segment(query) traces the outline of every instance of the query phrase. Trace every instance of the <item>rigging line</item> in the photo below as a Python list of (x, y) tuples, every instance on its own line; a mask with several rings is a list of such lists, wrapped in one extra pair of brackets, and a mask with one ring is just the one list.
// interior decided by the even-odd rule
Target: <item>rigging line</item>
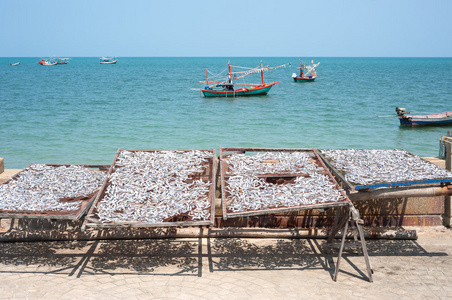
[(208, 72), (209, 74), (210, 75), (215, 78), (223, 78), (227, 76), (225, 75), (215, 74)]
[(227, 78), (227, 76), (211, 76), (211, 79), (219, 81), (217, 80), (226, 80)]
[(227, 75), (220, 75), (223, 73), (228, 70), (227, 69), (227, 68), (225, 69), (219, 73), (217, 74), (215, 74), (208, 70), (208, 73), (215, 77), (225, 76)]
[[(260, 67), (256, 67), (254, 68), (246, 68), (247, 71), (237, 71), (232, 73), (236, 73), (239, 74), (242, 73), (247, 73), (256, 72), (262, 69)], [(262, 67), (265, 68), (269, 66), (264, 66), (266, 67)]]
[[(268, 64), (267, 66), (260, 68), (255, 68), (245, 72), (236, 72), (236, 74), (244, 73), (242, 74), (244, 75), (238, 76), (236, 77), (231, 80), (236, 80), (255, 73), (260, 73), (264, 71), (268, 71)], [(276, 68), (278, 68), (277, 67), (273, 67)], [(279, 67), (281, 66), (277, 66)]]
[(231, 67), (239, 68), (244, 69), (255, 69), (260, 67), (253, 67), (255, 68), (247, 67), (235, 66), (231, 65)]

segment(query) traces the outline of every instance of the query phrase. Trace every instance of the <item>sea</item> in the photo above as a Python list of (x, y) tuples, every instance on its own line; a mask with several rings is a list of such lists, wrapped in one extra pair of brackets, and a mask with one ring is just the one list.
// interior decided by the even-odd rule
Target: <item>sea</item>
[[(4, 160), (6, 169), (24, 168), (33, 163), (56, 164), (111, 164), (118, 149), (135, 150), (170, 150), (215, 149), (217, 154), (222, 147), (353, 149), (405, 149), (419, 156), (438, 156), (441, 137), (452, 131), (452, 126), (414, 127), (401, 127), (395, 113), (395, 107), (404, 107), (408, 112), (437, 113), (452, 110), (452, 58), (365, 58), (299, 57), (304, 63), (321, 62), (317, 69), (317, 80), (309, 83), (294, 83), (292, 73), (298, 73), (299, 61), (297, 57), (119, 57), (117, 65), (101, 65), (98, 57), (72, 57), (67, 65), (43, 66), (38, 64), (39, 58), (22, 58), (0, 58), (0, 155)], [(263, 73), (266, 82), (279, 81), (266, 96), (226, 98), (204, 98), (199, 90), (206, 85), (198, 82), (205, 80), (206, 68), (214, 74), (226, 70), (228, 62), (235, 66), (256, 67), (260, 64), (274, 66), (291, 63), (287, 66)], [(245, 77), (248, 84), (261, 82), (260, 73)], [(20, 61), (19, 67), (9, 65)]]

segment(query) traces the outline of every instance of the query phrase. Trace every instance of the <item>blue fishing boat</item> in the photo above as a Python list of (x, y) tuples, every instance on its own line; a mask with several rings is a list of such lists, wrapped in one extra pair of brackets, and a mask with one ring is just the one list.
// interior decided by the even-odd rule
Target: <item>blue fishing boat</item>
[(437, 125), (452, 125), (452, 111), (444, 112), (440, 113), (432, 114), (417, 115), (412, 113), (406, 112), (405, 108), (396, 107), (396, 111), (400, 121), (400, 124), (404, 126), (414, 126)]

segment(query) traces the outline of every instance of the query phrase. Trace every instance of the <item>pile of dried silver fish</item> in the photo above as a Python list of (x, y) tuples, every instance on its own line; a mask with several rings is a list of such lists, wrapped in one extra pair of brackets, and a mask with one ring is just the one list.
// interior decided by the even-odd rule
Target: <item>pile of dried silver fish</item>
[(452, 173), (424, 160), (419, 157), (412, 154), (405, 150), (395, 149), (330, 149), (320, 151), (331, 163), (333, 167), (345, 174), (345, 179), (349, 182), (362, 185), (369, 185), (379, 183), (387, 183), (440, 179), (452, 178)]
[(228, 158), (229, 174), (252, 175), (275, 174), (285, 174), (302, 173), (317, 172), (320, 170), (316, 164), (312, 162), (312, 156), (305, 152), (259, 152), (254, 155), (236, 154), (232, 155)]
[[(254, 155), (235, 154), (228, 157), (228, 161), (229, 171), (225, 173), (230, 177), (226, 181), (225, 187), (231, 201), (227, 208), (233, 212), (242, 212), (252, 210), (261, 210), (265, 209), (317, 204), (328, 202), (334, 202), (346, 200), (334, 183), (327, 175), (323, 174), (325, 170), (314, 162), (311, 155), (305, 152), (261, 152)], [(294, 183), (277, 184), (268, 182), (257, 176), (267, 174), (297, 174)]]
[(211, 204), (208, 198), (210, 182), (205, 182), (201, 179), (192, 179), (193, 175), (200, 174), (208, 167), (207, 158), (212, 158), (212, 153), (205, 151), (193, 151), (121, 151), (116, 162), (114, 171), (109, 176), (109, 183), (107, 187), (105, 197), (97, 204), (97, 212), (100, 222), (129, 222), (158, 223), (175, 216), (186, 214), (192, 220), (209, 220)]
[(76, 201), (66, 202), (61, 200), (65, 198), (72, 198), (88, 196), (100, 188), (106, 176), (106, 173), (75, 165), (54, 167), (42, 164), (32, 164), (30, 167), (22, 171), (16, 178), (12, 179), (9, 183), (0, 185), (0, 210), (19, 211), (67, 211), (76, 210), (80, 208), (82, 201)]

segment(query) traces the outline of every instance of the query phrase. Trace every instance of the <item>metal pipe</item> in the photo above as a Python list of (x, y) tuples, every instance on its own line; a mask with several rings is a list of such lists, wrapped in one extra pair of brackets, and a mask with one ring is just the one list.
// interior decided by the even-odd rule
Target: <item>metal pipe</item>
[[(271, 238), (275, 239), (284, 238), (291, 239), (295, 238), (326, 239), (329, 237), (328, 231), (323, 228), (301, 229), (302, 228), (282, 229), (254, 228), (202, 228), (178, 228), (138, 229), (125, 228), (116, 230), (88, 230), (83, 232), (79, 230), (73, 231), (49, 230), (26, 231), (20, 230), (11, 230), (4, 234), (0, 235), (0, 242), (25, 242), (93, 240), (144, 239), (192, 238)], [(390, 230), (376, 231), (365, 229), (365, 239), (391, 239), (414, 240), (418, 238), (416, 230), (392, 229)], [(334, 237), (340, 238), (340, 233)]]
[(415, 188), (413, 187), (407, 188), (379, 189), (370, 191), (348, 192), (348, 196), (350, 200), (355, 201), (377, 199), (401, 198), (414, 197), (428, 197), (443, 196), (452, 195), (452, 185), (449, 185), (441, 187), (419, 187)]

